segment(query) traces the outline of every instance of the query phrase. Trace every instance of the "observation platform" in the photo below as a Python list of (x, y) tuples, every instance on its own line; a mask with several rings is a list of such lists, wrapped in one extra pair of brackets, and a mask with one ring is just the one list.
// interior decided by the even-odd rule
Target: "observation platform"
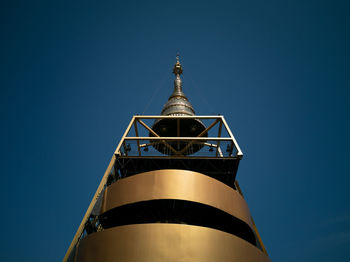
[[(115, 152), (115, 158), (114, 171), (109, 180), (109, 184), (119, 179), (144, 172), (163, 169), (177, 169), (195, 171), (212, 177), (234, 188), (234, 183), (239, 163), (243, 156), (243, 154), (237, 142), (227, 124), (223, 116), (134, 116), (130, 122)], [(200, 134), (193, 136), (181, 137), (181, 128), (184, 122), (193, 119), (203, 123), (206, 128)], [(171, 137), (165, 137), (155, 133), (152, 127), (159, 120), (163, 120), (174, 121), (171, 126), (172, 130), (166, 132), (176, 135)]]

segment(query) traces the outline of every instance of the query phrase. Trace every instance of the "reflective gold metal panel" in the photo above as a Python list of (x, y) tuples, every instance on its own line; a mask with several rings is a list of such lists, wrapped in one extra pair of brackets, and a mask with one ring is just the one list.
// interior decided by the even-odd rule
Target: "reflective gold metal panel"
[(122, 179), (109, 186), (105, 191), (101, 214), (113, 208), (127, 204), (143, 201), (159, 199), (176, 199), (197, 202), (220, 209), (230, 214), (247, 223), (253, 229), (250, 213), (247, 205), (245, 201), (239, 193), (239, 192), (220, 182), (208, 176), (193, 171), (168, 169), (169, 170), (160, 170), (147, 172)]
[(178, 224), (162, 224), (142, 224), (122, 226), (113, 228), (89, 235), (80, 242), (76, 262), (142, 262), (208, 262), (212, 262), (216, 261), (221, 262), (268, 262), (270, 260), (262, 251), (245, 241), (230, 234), (210, 228)]

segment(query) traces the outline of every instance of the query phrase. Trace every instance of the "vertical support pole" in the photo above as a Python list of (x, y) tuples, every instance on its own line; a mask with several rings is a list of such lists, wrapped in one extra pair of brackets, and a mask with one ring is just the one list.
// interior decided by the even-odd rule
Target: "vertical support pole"
[(243, 156), (243, 154), (235, 138), (232, 133), (223, 116), (221, 116), (222, 121), (226, 129), (234, 143), (235, 146), (237, 150), (237, 156), (241, 159)]
[[(139, 137), (137, 125), (137, 121), (134, 122), (135, 133), (136, 137)], [(138, 139), (137, 142), (138, 152), (139, 156), (141, 156), (140, 143)]]
[(180, 120), (178, 117), (177, 122), (177, 137), (180, 137)]
[[(177, 119), (177, 137), (180, 137), (180, 119)], [(180, 150), (180, 143), (178, 140), (177, 145), (177, 146), (176, 150)]]
[(126, 130), (115, 151), (115, 154), (118, 155), (120, 154), (120, 148), (122, 144), (124, 141), (124, 139), (128, 134), (135, 120), (135, 116), (134, 115), (128, 126)]
[(262, 240), (257, 228), (254, 221), (253, 217), (251, 215), (251, 219), (255, 232), (257, 237), (263, 252), (267, 255), (268, 255), (268, 254)]
[(114, 165), (116, 158), (114, 154), (106, 170), (98, 187), (90, 204), (87, 210), (73, 239), (67, 251), (63, 260), (65, 262), (66, 262), (75, 245), (76, 245), (80, 237), (84, 230), (85, 225), (90, 216), (91, 213), (96, 203), (99, 198), (101, 193), (104, 188), (104, 187), (107, 182), (108, 177)]
[[(221, 137), (222, 127), (222, 118), (219, 125), (218, 135), (219, 139)], [(221, 141), (219, 140), (217, 144), (216, 153), (216, 157), (218, 156), (220, 144)]]
[(123, 144), (124, 151), (126, 156), (128, 156), (128, 152), (127, 147), (125, 143), (125, 141), (124, 139), (122, 146)]
[[(263, 252), (267, 255), (268, 255), (268, 254), (262, 240), (258, 230), (255, 224), (253, 217), (252, 216), (250, 217), (252, 222), (255, 233), (256, 237), (257, 235), (258, 240)], [(242, 191), (239, 185), (237, 180), (234, 181), (236, 182), (234, 182), (237, 189), (241, 196), (244, 198)]]

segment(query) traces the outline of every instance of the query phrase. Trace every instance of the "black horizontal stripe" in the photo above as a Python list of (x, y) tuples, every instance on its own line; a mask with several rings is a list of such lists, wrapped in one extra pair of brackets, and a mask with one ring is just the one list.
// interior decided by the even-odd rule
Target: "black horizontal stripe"
[(256, 246), (256, 239), (252, 230), (245, 222), (219, 209), (199, 203), (190, 201), (169, 199), (163, 199), (161, 200), (154, 200), (138, 202), (117, 207), (100, 215), (100, 222), (104, 228), (109, 228), (124, 225), (150, 223), (175, 223), (201, 226), (220, 230), (234, 235), (243, 239)]

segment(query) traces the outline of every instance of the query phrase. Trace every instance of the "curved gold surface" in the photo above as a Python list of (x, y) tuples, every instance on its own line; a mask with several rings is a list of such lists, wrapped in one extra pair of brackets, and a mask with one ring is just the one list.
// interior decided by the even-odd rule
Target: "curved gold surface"
[(105, 262), (166, 262), (211, 262), (215, 261), (224, 262), (232, 262), (236, 261), (243, 262), (268, 262), (270, 260), (262, 251), (245, 241), (230, 234), (210, 228), (178, 224), (143, 224), (120, 226), (92, 234), (88, 236), (80, 242), (77, 254), (76, 262), (90, 262), (94, 261)]
[(193, 171), (168, 169), (169, 170), (160, 170), (143, 173), (119, 180), (110, 186), (105, 190), (101, 213), (103, 213), (113, 208), (127, 204), (143, 201), (159, 199), (176, 199), (197, 202), (211, 206), (222, 210), (236, 217), (249, 225), (253, 229), (250, 213), (247, 205), (245, 201), (237, 191), (222, 183), (208, 176)]

